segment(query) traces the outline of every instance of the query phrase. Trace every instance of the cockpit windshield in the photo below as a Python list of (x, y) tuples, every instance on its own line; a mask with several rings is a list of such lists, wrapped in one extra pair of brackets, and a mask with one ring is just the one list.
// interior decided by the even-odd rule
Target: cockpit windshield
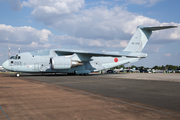
[(10, 59), (14, 59), (14, 56), (11, 56)]
[(17, 55), (15, 56), (11, 56), (10, 59), (20, 59), (21, 57)]
[(14, 56), (14, 59), (17, 59), (17, 56)]

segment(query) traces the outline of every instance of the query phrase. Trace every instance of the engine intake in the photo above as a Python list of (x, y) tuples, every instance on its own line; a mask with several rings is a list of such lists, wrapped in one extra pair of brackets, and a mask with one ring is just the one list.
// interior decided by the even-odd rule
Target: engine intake
[(71, 60), (70, 58), (66, 57), (54, 57), (50, 58), (51, 69), (53, 70), (64, 69), (69, 69), (73, 67), (77, 67), (78, 66), (83, 65), (83, 63), (79, 63), (78, 61)]

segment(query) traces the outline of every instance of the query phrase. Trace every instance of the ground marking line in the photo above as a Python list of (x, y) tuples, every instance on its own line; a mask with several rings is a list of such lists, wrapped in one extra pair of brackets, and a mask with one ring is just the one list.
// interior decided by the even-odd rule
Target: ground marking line
[(10, 120), (1, 107), (0, 105), (0, 108), (4, 114), (7, 118), (9, 120)]

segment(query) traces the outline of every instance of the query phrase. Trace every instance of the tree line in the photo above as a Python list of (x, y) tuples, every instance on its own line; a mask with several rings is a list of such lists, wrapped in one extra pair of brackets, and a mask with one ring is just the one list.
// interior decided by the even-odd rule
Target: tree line
[(169, 65), (165, 65), (164, 67), (164, 65), (160, 66), (157, 66), (157, 65), (151, 68), (142, 66), (137, 66), (133, 65), (129, 67), (125, 67), (124, 65), (119, 65), (121, 66), (118, 66), (111, 69), (122, 69), (120, 68), (127, 69), (134, 69), (132, 68), (139, 69), (154, 69), (163, 70), (170, 69), (177, 70), (175, 69), (180, 68), (180, 66)]

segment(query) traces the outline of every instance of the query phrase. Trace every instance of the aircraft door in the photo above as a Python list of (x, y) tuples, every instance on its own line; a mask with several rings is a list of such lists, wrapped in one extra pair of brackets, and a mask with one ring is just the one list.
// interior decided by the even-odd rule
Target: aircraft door
[(97, 70), (99, 69), (99, 62), (95, 62), (96, 71)]
[(41, 68), (45, 67), (46, 65), (46, 63), (47, 59), (42, 57), (41, 58)]
[(34, 65), (34, 70), (39, 70), (39, 65), (40, 64), (36, 63)]

